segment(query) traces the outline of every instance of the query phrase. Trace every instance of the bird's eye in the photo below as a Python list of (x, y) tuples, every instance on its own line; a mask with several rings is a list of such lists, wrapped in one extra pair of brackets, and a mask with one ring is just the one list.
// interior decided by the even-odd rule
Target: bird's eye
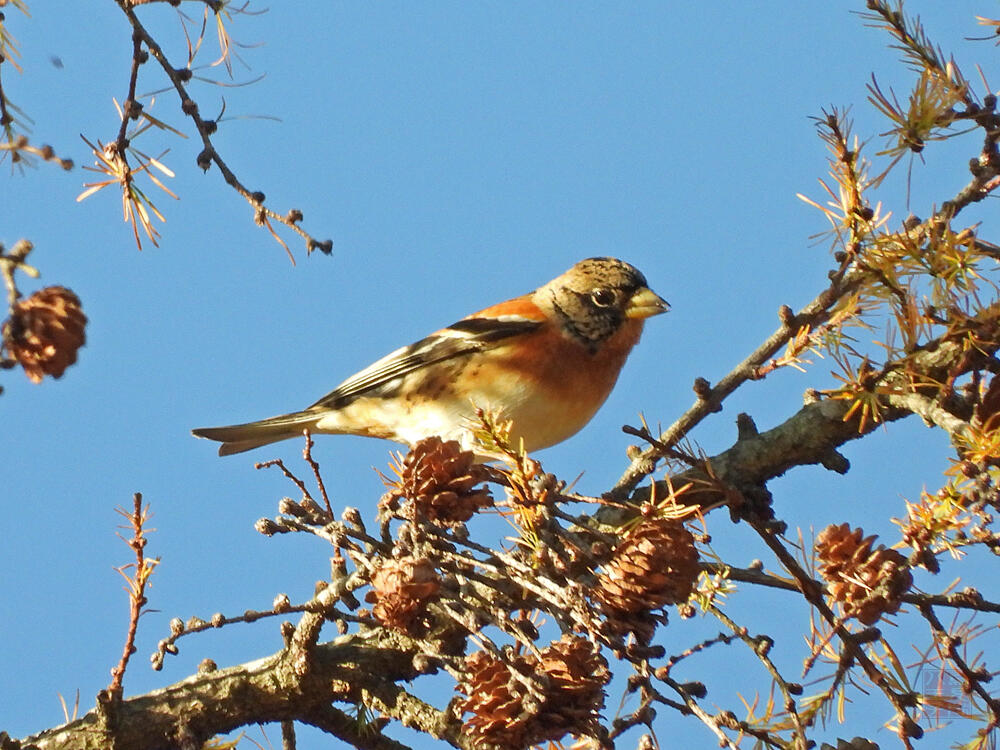
[(609, 289), (598, 289), (591, 293), (591, 298), (595, 305), (599, 307), (608, 307), (614, 304), (616, 300), (616, 296), (615, 292)]

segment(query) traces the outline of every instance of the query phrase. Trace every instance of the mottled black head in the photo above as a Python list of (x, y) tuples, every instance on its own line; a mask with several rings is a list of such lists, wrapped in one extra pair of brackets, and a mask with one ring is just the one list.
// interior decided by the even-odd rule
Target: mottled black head
[(539, 290), (539, 304), (549, 304), (572, 334), (594, 346), (611, 336), (629, 319), (640, 319), (664, 312), (670, 307), (648, 288), (644, 275), (632, 265), (612, 257), (598, 257), (583, 260)]

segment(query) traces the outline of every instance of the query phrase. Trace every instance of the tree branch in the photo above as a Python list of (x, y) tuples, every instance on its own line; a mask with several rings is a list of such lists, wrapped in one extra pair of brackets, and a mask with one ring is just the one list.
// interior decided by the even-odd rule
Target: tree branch
[[(684, 496), (685, 502), (707, 506), (719, 503), (720, 496), (716, 486), (721, 483), (738, 488), (758, 487), (796, 466), (820, 465), (843, 474), (850, 466), (836, 451), (842, 445), (865, 436), (884, 424), (904, 418), (913, 413), (910, 409), (889, 405), (881, 412), (880, 419), (861, 426), (856, 418), (847, 418), (851, 404), (845, 400), (826, 399), (811, 402), (776, 428), (757, 434), (744, 435), (729, 449), (703, 462), (710, 469), (713, 488), (699, 489), (708, 477), (704, 469), (692, 469), (670, 479), (674, 487), (691, 480), (696, 484)], [(910, 354), (905, 360), (887, 365), (873, 387), (876, 392), (906, 392), (912, 388), (908, 379), (916, 372), (924, 383), (946, 383), (958, 376), (986, 365), (1000, 347), (1000, 331), (992, 316), (995, 311), (978, 319), (980, 351), (970, 354), (961, 341), (937, 340), (932, 348)], [(619, 508), (606, 507), (596, 514), (599, 522), (615, 524), (630, 513)], [(651, 488), (644, 487), (635, 492), (631, 501), (637, 505), (648, 501)], [(655, 483), (657, 497), (666, 497), (670, 489), (665, 481)], [(924, 395), (920, 403), (928, 403)]]
[[(326, 710), (332, 701), (351, 701), (347, 692), (365, 689), (381, 694), (397, 682), (416, 678), (411, 655), (371, 637), (349, 636), (316, 646), (311, 650), (310, 669), (306, 675), (298, 675), (285, 650), (262, 659), (220, 670), (196, 674), (173, 685), (122, 701), (118, 710), (113, 741), (120, 747), (198, 746), (209, 738), (247, 724), (295, 720), (316, 725), (320, 716), (333, 716)], [(76, 720), (22, 739), (24, 745), (35, 745), (40, 750), (98, 750), (108, 747), (111, 741), (95, 710)], [(396, 634), (392, 638), (398, 643), (402, 637)], [(387, 744), (372, 747), (394, 747)]]

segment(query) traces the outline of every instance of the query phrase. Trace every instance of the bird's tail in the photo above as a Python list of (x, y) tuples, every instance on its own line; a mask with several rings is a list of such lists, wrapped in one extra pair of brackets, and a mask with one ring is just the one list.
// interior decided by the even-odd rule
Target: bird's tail
[(221, 442), (218, 452), (220, 456), (236, 454), (286, 439), (302, 435), (303, 429), (312, 428), (321, 416), (314, 411), (308, 410), (273, 417), (255, 422), (225, 426), (200, 428), (191, 431), (195, 436)]

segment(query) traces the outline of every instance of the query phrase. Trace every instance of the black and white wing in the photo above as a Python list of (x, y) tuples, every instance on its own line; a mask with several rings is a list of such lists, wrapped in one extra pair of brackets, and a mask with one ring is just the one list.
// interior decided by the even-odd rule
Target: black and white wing
[(379, 396), (392, 394), (405, 376), (437, 363), (469, 355), (487, 348), (489, 344), (537, 329), (543, 321), (518, 316), (472, 317), (464, 319), (421, 340), (392, 352), (349, 378), (309, 407), (306, 411), (341, 408), (360, 396)]

